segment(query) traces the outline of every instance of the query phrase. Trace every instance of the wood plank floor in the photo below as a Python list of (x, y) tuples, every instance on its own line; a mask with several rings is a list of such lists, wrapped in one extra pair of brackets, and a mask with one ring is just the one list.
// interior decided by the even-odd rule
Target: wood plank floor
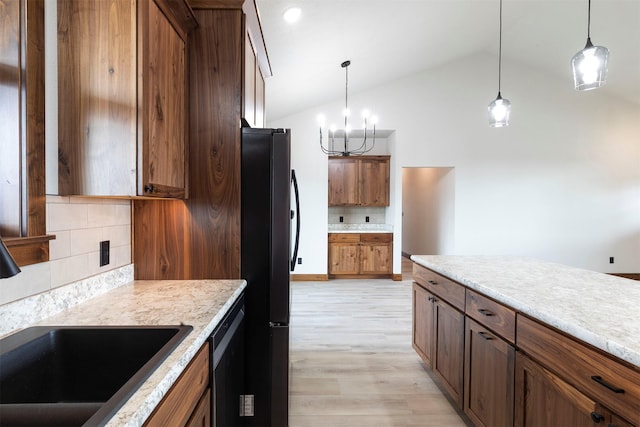
[(399, 281), (381, 280), (333, 280), (326, 282), (292, 282), (291, 340), (291, 356), (290, 427), (343, 426), (468, 426), (467, 422), (459, 415), (435, 384), (411, 346), (411, 280)]

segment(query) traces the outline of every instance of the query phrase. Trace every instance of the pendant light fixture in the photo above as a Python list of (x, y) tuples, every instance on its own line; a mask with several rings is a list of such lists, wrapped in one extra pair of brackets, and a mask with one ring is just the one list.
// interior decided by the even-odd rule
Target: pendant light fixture
[(593, 45), (590, 38), (590, 20), (591, 0), (588, 0), (588, 16), (587, 39), (585, 48), (574, 55), (572, 59), (572, 65), (575, 89), (580, 91), (596, 89), (606, 84), (609, 51), (606, 47)]
[(508, 126), (511, 109), (511, 104), (509, 100), (501, 97), (501, 63), (502, 41), (502, 0), (500, 0), (499, 31), (499, 53), (498, 76), (498, 91), (497, 98), (488, 105), (489, 125), (492, 127), (499, 127)]
[[(372, 150), (375, 144), (377, 116), (373, 116), (366, 110), (362, 113), (364, 137), (362, 144), (358, 147), (354, 149), (349, 149), (349, 138), (352, 130), (349, 121), (350, 111), (348, 108), (348, 68), (352, 62), (347, 60), (341, 63), (341, 67), (345, 69), (345, 108), (343, 113), (344, 121), (344, 129), (339, 130), (333, 125), (325, 130), (329, 146), (325, 147), (323, 140), (323, 128), (325, 128), (325, 118), (322, 114), (318, 118), (320, 129), (320, 147), (323, 153), (330, 155), (339, 155), (344, 156), (364, 154)], [(343, 149), (334, 149), (336, 134), (339, 138), (342, 137)], [(368, 141), (369, 126), (372, 126), (372, 140), (369, 146)]]

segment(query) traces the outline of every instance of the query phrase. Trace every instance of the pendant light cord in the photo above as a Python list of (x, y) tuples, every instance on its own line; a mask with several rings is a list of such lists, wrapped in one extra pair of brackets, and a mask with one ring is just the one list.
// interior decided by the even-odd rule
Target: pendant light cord
[(588, 0), (588, 34), (587, 36), (589, 40), (590, 38), (590, 16), (591, 4), (591, 0)]
[(498, 93), (500, 96), (501, 86), (501, 62), (502, 40), (502, 0), (500, 0), (500, 6), (499, 27), (499, 62), (498, 83)]

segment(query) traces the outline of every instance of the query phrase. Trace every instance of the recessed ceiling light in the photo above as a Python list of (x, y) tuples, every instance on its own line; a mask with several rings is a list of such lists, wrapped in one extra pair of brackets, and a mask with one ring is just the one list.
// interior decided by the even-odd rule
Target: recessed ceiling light
[(301, 9), (297, 7), (291, 7), (286, 10), (283, 14), (283, 18), (289, 23), (293, 23), (297, 21), (300, 17), (301, 13)]

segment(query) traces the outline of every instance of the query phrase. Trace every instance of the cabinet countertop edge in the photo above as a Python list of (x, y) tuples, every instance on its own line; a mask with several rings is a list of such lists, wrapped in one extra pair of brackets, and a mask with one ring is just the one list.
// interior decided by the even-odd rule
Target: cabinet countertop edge
[(525, 257), (493, 256), (464, 256), (414, 255), (410, 258), (417, 264), (430, 269), (500, 302), (525, 315), (554, 327), (605, 352), (640, 368), (640, 323), (636, 321), (640, 303), (640, 283), (633, 280)]
[(125, 426), (138, 427), (143, 424), (193, 358), (246, 287), (246, 280), (150, 280), (148, 281), (134, 281), (73, 307), (66, 311), (29, 326), (55, 325), (60, 326), (73, 326), (92, 325), (96, 326), (176, 325), (180, 324), (189, 325), (194, 328), (134, 393), (107, 423), (107, 427)]

